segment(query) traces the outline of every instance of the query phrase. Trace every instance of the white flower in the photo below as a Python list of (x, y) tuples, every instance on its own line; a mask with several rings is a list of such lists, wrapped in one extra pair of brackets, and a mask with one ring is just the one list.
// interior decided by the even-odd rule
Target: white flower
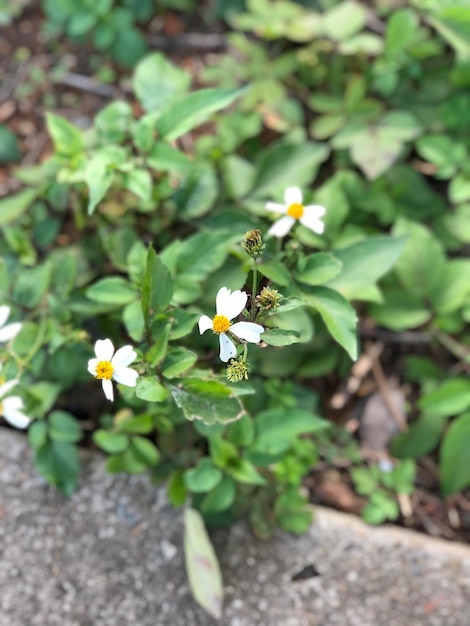
[(95, 352), (96, 358), (88, 360), (88, 371), (96, 378), (102, 381), (103, 392), (108, 400), (113, 401), (114, 397), (113, 390), (112, 379), (127, 386), (134, 387), (138, 376), (138, 372), (128, 367), (135, 359), (137, 355), (130, 345), (123, 346), (114, 353), (114, 346), (110, 339), (98, 340), (95, 344)]
[(225, 362), (237, 355), (236, 346), (226, 333), (228, 331), (239, 338), (252, 343), (259, 343), (260, 339), (260, 334), (264, 332), (263, 326), (250, 322), (241, 321), (231, 325), (231, 320), (237, 317), (244, 310), (247, 300), (247, 294), (239, 290), (232, 292), (227, 287), (222, 287), (218, 292), (216, 298), (216, 315), (212, 320), (206, 315), (201, 316), (199, 320), (199, 329), (201, 334), (210, 329), (215, 333), (219, 335), (220, 349), (220, 359)]
[(283, 237), (290, 231), (296, 220), (317, 234), (322, 234), (324, 230), (324, 224), (320, 218), (325, 214), (325, 207), (318, 205), (303, 205), (303, 198), (301, 190), (297, 187), (290, 187), (286, 189), (284, 194), (285, 204), (281, 204), (269, 202), (265, 205), (267, 210), (279, 213), (286, 214), (274, 223), (267, 233), (279, 238)]
[(32, 420), (20, 410), (24, 408), (23, 400), (17, 396), (3, 397), (19, 382), (16, 378), (0, 385), (0, 415), (4, 417), (6, 421), (16, 428), (25, 429)]
[(18, 323), (12, 323), (5, 325), (5, 321), (6, 322), (10, 314), (10, 307), (5, 305), (0, 306), (0, 343), (8, 341), (14, 337), (20, 330), (23, 324), (16, 322)]

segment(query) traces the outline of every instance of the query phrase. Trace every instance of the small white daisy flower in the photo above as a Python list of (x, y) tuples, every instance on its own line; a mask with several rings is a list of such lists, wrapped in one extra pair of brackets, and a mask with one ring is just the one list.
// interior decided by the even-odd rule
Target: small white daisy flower
[(210, 329), (215, 333), (219, 335), (220, 349), (220, 359), (225, 362), (237, 355), (236, 346), (226, 333), (229, 332), (241, 339), (253, 343), (259, 343), (261, 334), (264, 330), (263, 326), (252, 322), (241, 321), (231, 325), (231, 320), (237, 317), (244, 310), (247, 300), (247, 294), (239, 290), (232, 292), (227, 287), (222, 287), (218, 292), (216, 298), (216, 315), (212, 320), (206, 315), (201, 316), (199, 320), (199, 329), (201, 334)]
[(20, 330), (22, 326), (22, 324), (18, 322), (12, 323), (5, 325), (6, 322), (10, 314), (10, 307), (5, 305), (0, 306), (0, 343), (6, 342), (15, 337)]
[(284, 237), (290, 230), (297, 220), (303, 225), (318, 234), (324, 233), (324, 224), (321, 218), (326, 212), (325, 207), (318, 205), (303, 205), (303, 198), (301, 190), (297, 187), (290, 187), (286, 189), (284, 194), (285, 204), (281, 204), (270, 202), (266, 203), (266, 209), (277, 213), (286, 214), (277, 221), (276, 220), (267, 233), (279, 238)]
[(19, 382), (16, 378), (0, 385), (0, 415), (3, 416), (8, 423), (17, 428), (24, 429), (30, 424), (31, 419), (22, 412), (24, 405), (22, 399), (17, 396), (3, 397)]
[(126, 345), (114, 352), (114, 346), (110, 339), (98, 340), (95, 344), (95, 352), (96, 358), (88, 360), (88, 371), (99, 380), (101, 380), (104, 394), (108, 400), (113, 401), (114, 397), (112, 380), (130, 387), (136, 386), (136, 381), (139, 373), (133, 369), (128, 367), (135, 359), (137, 355), (131, 345)]

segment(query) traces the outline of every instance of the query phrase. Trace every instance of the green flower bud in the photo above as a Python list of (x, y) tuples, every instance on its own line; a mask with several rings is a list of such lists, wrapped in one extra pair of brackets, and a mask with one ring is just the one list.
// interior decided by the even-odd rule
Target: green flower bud
[(276, 309), (280, 304), (284, 297), (280, 294), (278, 290), (270, 287), (264, 287), (256, 298), (257, 303), (258, 307), (266, 311)]
[(247, 232), (244, 237), (242, 241), (242, 245), (245, 250), (252, 258), (256, 258), (261, 255), (263, 248), (265, 247), (262, 241), (261, 231), (256, 229)]
[(226, 373), (227, 379), (231, 382), (239, 382), (244, 379), (248, 379), (248, 368), (246, 362), (239, 359), (232, 359), (228, 365)]

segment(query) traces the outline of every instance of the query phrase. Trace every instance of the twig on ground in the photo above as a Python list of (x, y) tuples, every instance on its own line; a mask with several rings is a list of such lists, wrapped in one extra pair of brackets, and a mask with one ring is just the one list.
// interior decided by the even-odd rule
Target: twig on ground
[(384, 373), (378, 356), (375, 356), (376, 349), (374, 344), (371, 344), (366, 350), (371, 355), (372, 363), (372, 373), (376, 382), (379, 391), (385, 404), (396, 423), (396, 424), (400, 431), (406, 431), (408, 427), (406, 420), (402, 413), (398, 409), (391, 399), (390, 390), (387, 380)]
[(227, 41), (225, 35), (214, 33), (184, 33), (182, 34), (170, 36), (162, 34), (155, 34), (148, 37), (147, 41), (156, 48), (168, 50), (173, 50), (177, 48), (183, 48), (204, 51), (225, 51), (227, 48)]

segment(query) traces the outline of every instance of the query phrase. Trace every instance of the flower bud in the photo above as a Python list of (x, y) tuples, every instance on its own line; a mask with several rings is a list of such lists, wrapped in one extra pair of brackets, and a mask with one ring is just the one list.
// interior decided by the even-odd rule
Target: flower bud
[(246, 362), (239, 359), (232, 359), (228, 365), (226, 373), (227, 379), (231, 382), (239, 382), (244, 379), (248, 379), (248, 368)]
[(251, 230), (246, 233), (242, 241), (242, 245), (245, 250), (252, 258), (256, 258), (261, 255), (264, 245), (262, 241), (261, 231), (256, 229), (255, 230)]
[(258, 307), (266, 311), (276, 309), (280, 304), (283, 299), (282, 293), (281, 295), (278, 290), (270, 287), (264, 287), (256, 298), (257, 303)]

